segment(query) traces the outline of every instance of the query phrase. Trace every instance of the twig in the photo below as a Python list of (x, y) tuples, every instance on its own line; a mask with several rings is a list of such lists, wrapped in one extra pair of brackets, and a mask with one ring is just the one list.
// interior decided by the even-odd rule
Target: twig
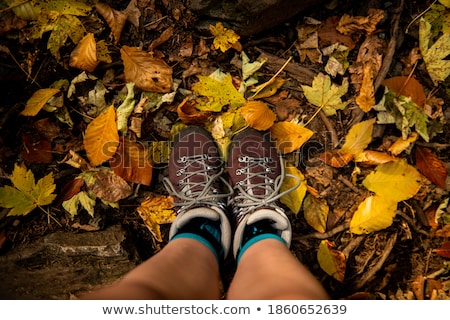
[(384, 246), (384, 251), (380, 258), (376, 264), (373, 268), (365, 272), (361, 278), (354, 282), (352, 286), (353, 291), (354, 290), (358, 290), (362, 287), (381, 269), (392, 250), (396, 242), (397, 238), (397, 233), (396, 233), (391, 237), (390, 237), (386, 244), (385, 248)]
[(294, 237), (293, 240), (301, 240), (313, 238), (317, 239), (321, 239), (321, 240), (329, 238), (335, 235), (348, 229), (350, 225), (350, 223), (348, 222), (337, 226), (331, 230), (324, 233), (318, 232), (313, 233)]
[(353, 251), (357, 248), (358, 248), (362, 241), (365, 239), (366, 235), (361, 235), (352, 239), (349, 243), (342, 251), (346, 258), (348, 258)]
[(330, 120), (329, 119), (323, 111), (324, 110), (320, 110), (319, 115), (322, 121), (327, 129), (330, 133), (333, 147), (337, 147), (339, 143), (338, 137), (334, 127)]
[(359, 194), (361, 191), (357, 188), (356, 188), (352, 182), (351, 182), (346, 178), (339, 174), (338, 179), (339, 180), (342, 182), (354, 192)]
[(417, 227), (412, 219), (402, 212), (401, 211), (397, 211), (397, 215), (404, 219), (408, 224), (411, 228), (412, 227), (415, 232), (420, 233), (428, 237), (429, 237), (429, 235), (426, 231), (422, 230)]

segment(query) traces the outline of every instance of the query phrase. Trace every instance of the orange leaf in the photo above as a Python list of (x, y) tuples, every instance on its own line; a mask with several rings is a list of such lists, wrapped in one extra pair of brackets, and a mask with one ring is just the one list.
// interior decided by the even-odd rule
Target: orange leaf
[(241, 115), (249, 125), (251, 127), (257, 130), (263, 131), (269, 129), (274, 123), (276, 119), (276, 115), (264, 102), (258, 101), (248, 101), (241, 109)]
[(97, 197), (105, 201), (114, 203), (129, 196), (132, 192), (131, 188), (125, 180), (110, 170), (101, 170), (94, 175), (93, 183), (88, 184), (89, 190), (93, 192)]
[(369, 150), (365, 150), (355, 156), (355, 162), (359, 162), (362, 165), (369, 166), (378, 165), (384, 163), (386, 163), (392, 161), (397, 160), (398, 159), (386, 153), (382, 152), (375, 151)]
[(450, 258), (450, 241), (445, 241), (439, 249), (432, 250), (442, 257), (446, 258)]
[(271, 134), (276, 141), (276, 146), (279, 152), (284, 154), (292, 152), (299, 149), (303, 144), (311, 138), (314, 132), (300, 125), (288, 122), (276, 122), (270, 129)]
[(95, 6), (98, 13), (103, 16), (108, 25), (111, 29), (114, 40), (114, 44), (117, 44), (120, 38), (121, 33), (124, 26), (128, 18), (128, 14), (124, 12), (119, 11), (112, 9), (109, 5), (99, 2)]
[(205, 123), (208, 119), (209, 117), (208, 113), (201, 112), (199, 111), (195, 108), (196, 102), (193, 100), (189, 100), (188, 96), (178, 105), (177, 110), (178, 115), (181, 121), (186, 124), (201, 124)]
[(362, 82), (360, 90), (358, 95), (355, 100), (359, 107), (365, 112), (369, 112), (376, 103), (375, 100), (375, 95), (373, 82), (374, 74), (372, 63), (368, 62), (364, 64), (364, 73)]
[(20, 114), (26, 116), (35, 116), (45, 105), (51, 97), (52, 97), (60, 91), (59, 89), (51, 88), (46, 88), (44, 89), (40, 89), (33, 93), (32, 97), (27, 101), (25, 108)]
[(86, 129), (84, 140), (84, 146), (89, 160), (92, 166), (97, 166), (105, 161), (110, 159), (115, 153), (119, 143), (119, 137), (115, 117), (116, 117), (114, 107), (112, 104), (109, 108), (96, 118), (90, 122)]
[(321, 160), (332, 167), (339, 168), (343, 167), (353, 160), (354, 156), (353, 154), (349, 153), (343, 152), (340, 150), (335, 150), (331, 151), (327, 151), (321, 154), (320, 157)]
[(432, 182), (438, 186), (442, 188), (446, 188), (447, 169), (445, 165), (441, 159), (437, 157), (437, 156), (431, 149), (423, 147), (417, 146), (415, 152), (415, 156), (416, 164), (420, 172)]
[(152, 166), (150, 157), (147, 149), (144, 148), (142, 144), (136, 143), (123, 138), (122, 137), (120, 143), (114, 156), (110, 160), (110, 166), (117, 175), (129, 182), (142, 184), (148, 186), (151, 184), (152, 174)]
[(97, 66), (99, 62), (97, 59), (97, 55), (96, 42), (93, 33), (88, 33), (78, 44), (72, 52), (70, 56), (70, 66), (73, 67), (90, 72), (93, 72)]
[(419, 107), (424, 107), (426, 101), (426, 97), (423, 86), (422, 87), (421, 83), (414, 78), (409, 78), (405, 76), (397, 76), (399, 77), (394, 77), (383, 81), (383, 84), (390, 89), (394, 91), (399, 95), (410, 97)]
[(162, 59), (152, 57), (150, 54), (140, 49), (127, 46), (123, 46), (120, 51), (124, 66), (124, 72), (127, 82), (134, 82), (136, 87), (145, 91), (167, 93), (172, 89), (172, 68), (165, 63)]

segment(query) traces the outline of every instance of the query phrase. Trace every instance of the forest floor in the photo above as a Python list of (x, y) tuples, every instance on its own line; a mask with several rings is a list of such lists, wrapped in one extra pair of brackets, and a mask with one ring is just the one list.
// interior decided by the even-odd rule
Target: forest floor
[[(330, 10), (325, 7), (312, 9), (270, 30), (238, 39), (242, 48), (231, 48), (225, 52), (213, 47), (213, 37), (208, 30), (195, 28), (199, 18), (178, 1), (147, 1), (151, 6), (134, 8), (141, 13), (138, 27), (127, 21), (115, 40), (104, 17), (94, 9), (81, 19), (87, 31), (94, 33), (97, 41), (104, 40), (108, 45), (112, 61), (100, 63), (90, 74), (101, 80), (107, 91), (104, 97), (107, 105), (119, 106), (126, 95), (126, 83), (120, 50), (123, 46), (140, 47), (166, 62), (172, 71), (172, 78), (181, 81), (174, 100), (148, 110), (142, 114), (143, 122), (136, 140), (147, 146), (151, 142), (168, 141), (173, 127), (181, 122), (177, 109), (186, 94), (198, 80), (198, 75), (209, 75), (217, 69), (232, 75), (235, 85), (240, 81), (242, 64), (240, 54), (243, 50), (252, 62), (266, 60), (257, 73), (260, 84), (270, 80), (278, 71), (283, 83), (272, 95), (261, 98), (274, 112), (278, 122), (301, 119), (315, 134), (297, 151), (284, 155), (304, 173), (309, 188), (327, 208), (326, 230), (319, 232), (306, 220), (302, 210), (296, 214), (284, 204), (293, 228), (292, 253), (310, 269), (334, 299), (446, 299), (450, 298), (449, 229), (450, 214), (445, 201), (449, 196), (448, 170), (450, 166), (450, 108), (450, 81), (433, 82), (422, 59), (410, 58), (419, 44), (419, 17), (431, 5), (432, 1), (379, 1), (384, 16), (370, 34), (381, 44), (377, 48), (367, 43), (367, 24), (348, 36), (337, 33), (333, 28), (342, 16), (369, 17), (368, 8), (356, 1), (339, 1), (339, 5)], [(60, 60), (46, 49), (50, 34), (44, 33), (42, 39), (30, 39), (30, 23), (19, 19), (9, 10), (2, 10), (3, 23), (0, 35), (0, 89), (2, 100), (0, 107), (0, 186), (12, 186), (10, 178), (16, 164), (24, 163), (37, 180), (52, 172), (56, 188), (57, 200), (25, 215), (8, 216), (9, 207), (0, 210), (0, 255), (6, 255), (17, 248), (59, 231), (76, 234), (97, 231), (119, 225), (126, 231), (128, 245), (133, 244), (137, 253), (137, 262), (147, 259), (162, 249), (167, 242), (170, 224), (161, 224), (161, 242), (150, 232), (137, 210), (150, 195), (167, 195), (161, 179), (168, 174), (164, 161), (153, 160), (152, 178), (150, 185), (129, 183), (132, 193), (118, 202), (117, 209), (97, 200), (93, 217), (80, 206), (74, 218), (60, 205), (67, 198), (64, 187), (83, 171), (67, 163), (69, 149), (87, 159), (82, 140), (88, 123), (98, 115), (98, 107), (89, 102), (89, 93), (96, 85), (96, 80), (88, 80), (78, 85), (71, 98), (66, 98), (64, 103), (73, 122), (71, 126), (59, 120), (54, 113), (42, 110), (32, 117), (21, 114), (32, 94), (62, 78), (72, 82), (82, 71), (69, 65), (70, 56), (76, 45), (68, 39), (60, 49)], [(362, 181), (377, 165), (360, 165), (354, 160), (338, 166), (323, 160), (323, 152), (340, 149), (353, 125), (377, 117), (377, 110), (363, 112), (355, 102), (361, 87), (350, 74), (360, 66), (364, 51), (380, 65), (371, 82), (376, 86), (375, 98), (380, 101), (384, 91), (383, 80), (400, 76), (411, 77), (418, 81), (434, 113), (429, 115), (429, 125), (439, 123), (429, 130), (430, 138), (427, 142), (421, 136), (397, 156), (421, 172), (420, 190), (411, 197), (399, 203), (391, 225), (373, 232), (356, 234), (349, 229), (352, 216), (364, 199), (373, 194), (362, 185)], [(330, 117), (312, 105), (305, 96), (303, 86), (311, 86), (314, 78), (320, 73), (325, 74), (328, 57), (322, 51), (336, 41), (351, 47), (345, 59), (350, 67), (332, 77), (333, 83), (342, 84), (346, 77), (349, 81), (349, 89), (342, 98), (350, 103)], [(394, 141), (402, 136), (402, 131), (394, 124), (375, 123), (368, 149), (385, 154)], [(326, 272), (318, 260), (318, 247), (328, 242), (330, 252), (339, 258), (330, 262), (343, 277), (338, 279)], [(104, 1), (119, 12), (125, 12), (129, 1)], [(223, 280), (225, 289), (233, 275), (234, 265), (231, 260)], [(44, 147), (43, 140), (49, 141), (51, 157), (42, 159), (39, 149)], [(440, 172), (434, 175), (423, 171), (423, 161)], [(418, 150), (427, 150), (423, 160), (417, 160)], [(319, 37), (307, 45), (305, 40), (314, 33)], [(439, 186), (431, 180), (436, 179), (445, 182)], [(30, 155), (30, 145), (37, 152)], [(136, 98), (141, 90), (135, 88)]]

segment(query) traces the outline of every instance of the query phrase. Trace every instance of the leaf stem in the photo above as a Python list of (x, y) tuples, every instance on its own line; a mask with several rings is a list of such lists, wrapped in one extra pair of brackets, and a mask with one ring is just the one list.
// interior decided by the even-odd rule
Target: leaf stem
[(409, 31), (409, 29), (414, 22), (421, 17), (427, 12), (432, 9), (430, 8), (438, 1), (436, 0), (430, 5), (430, 6), (417, 16), (409, 23), (405, 30), (405, 33), (408, 33)]

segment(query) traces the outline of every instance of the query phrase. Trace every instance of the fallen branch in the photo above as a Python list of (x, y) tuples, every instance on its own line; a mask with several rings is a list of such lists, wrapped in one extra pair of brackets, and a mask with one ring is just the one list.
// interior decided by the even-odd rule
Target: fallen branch
[(386, 244), (384, 248), (383, 254), (380, 257), (380, 258), (374, 267), (363, 274), (363, 276), (353, 283), (352, 288), (354, 291), (358, 290), (364, 286), (368, 281), (372, 279), (379, 270), (383, 267), (384, 263), (390, 254), (396, 242), (397, 238), (397, 233), (394, 234), (394, 235), (390, 237)]
[(318, 232), (313, 233), (294, 237), (293, 240), (301, 240), (313, 238), (317, 239), (321, 239), (321, 240), (329, 238), (335, 235), (348, 229), (349, 229), (350, 224), (349, 222), (341, 225), (337, 226), (331, 230), (324, 233)]

